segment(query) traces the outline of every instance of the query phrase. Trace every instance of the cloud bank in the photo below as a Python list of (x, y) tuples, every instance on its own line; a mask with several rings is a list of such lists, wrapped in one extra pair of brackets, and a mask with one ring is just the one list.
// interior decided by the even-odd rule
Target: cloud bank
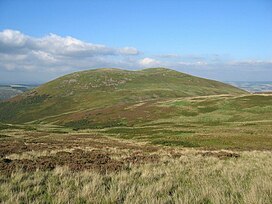
[[(267, 74), (272, 74), (272, 60), (234, 60), (216, 55), (208, 55), (204, 56), (196, 55), (163, 54), (157, 55), (147, 56), (141, 51), (136, 48), (127, 46), (127, 47), (116, 48), (100, 44), (94, 44), (87, 42), (68, 36), (63, 37), (55, 34), (51, 34), (38, 38), (27, 35), (19, 31), (7, 29), (0, 32), (0, 81), (9, 74), (16, 79), (16, 75), (36, 77), (41, 81), (45, 81), (63, 74), (75, 71), (86, 69), (104, 67), (115, 67), (129, 69), (137, 69), (151, 67), (167, 67), (205, 77), (228, 81), (231, 76), (236, 80), (235, 72), (243, 73), (253, 79), (255, 77), (257, 80), (256, 73), (258, 72), (260, 76), (267, 76)], [(229, 76), (225, 80), (224, 76)]]
[(55, 34), (50, 34), (40, 38), (36, 38), (28, 36), (18, 31), (10, 30), (5, 30), (0, 33), (0, 51), (1, 69), (12, 70), (30, 70), (59, 71), (64, 69), (71, 70), (79, 68), (83, 68), (113, 64), (117, 65), (121, 62), (120, 59), (138, 55), (139, 51), (135, 48), (131, 47), (115, 48), (109, 47), (104, 45), (87, 43), (69, 36), (65, 37), (62, 37)]

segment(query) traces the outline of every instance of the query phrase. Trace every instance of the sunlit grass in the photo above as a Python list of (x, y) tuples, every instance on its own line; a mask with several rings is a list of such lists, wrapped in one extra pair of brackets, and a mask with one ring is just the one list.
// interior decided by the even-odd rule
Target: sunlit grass
[(198, 156), (189, 151), (176, 159), (171, 159), (166, 156), (162, 157), (160, 163), (153, 163), (137, 166), (131, 166), (131, 168), (117, 173), (111, 173), (104, 175), (92, 171), (72, 172), (67, 167), (59, 167), (52, 171), (38, 171), (31, 173), (26, 173), (19, 171), (14, 172), (10, 177), (0, 174), (0, 201), (4, 203), (231, 203), (241, 203), (268, 204), (272, 202), (272, 157), (271, 152), (244, 152), (240, 158), (219, 159), (214, 157), (208, 157)]

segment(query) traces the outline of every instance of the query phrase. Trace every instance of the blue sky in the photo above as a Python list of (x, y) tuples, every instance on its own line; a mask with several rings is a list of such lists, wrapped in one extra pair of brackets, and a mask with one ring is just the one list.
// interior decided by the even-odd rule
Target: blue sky
[(138, 69), (147, 67), (164, 66), (196, 75), (219, 80), (248, 80), (252, 81), (271, 80), (272, 72), (272, 0), (182, 0), (178, 1), (172, 0), (165, 1), (139, 0), (124, 1), (89, 0), (76, 1), (68, 0), (64, 1), (42, 0), (0, 0), (0, 82), (45, 82), (66, 73), (90, 68), (105, 67), (118, 67), (128, 69)]

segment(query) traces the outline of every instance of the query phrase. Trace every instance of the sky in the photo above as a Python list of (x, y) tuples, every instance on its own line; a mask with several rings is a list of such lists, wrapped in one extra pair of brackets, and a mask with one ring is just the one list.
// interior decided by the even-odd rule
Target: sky
[(77, 71), (102, 67), (119, 68), (134, 70), (152, 67), (166, 67), (198, 76), (223, 81), (272, 81), (272, 0), (148, 0), (47, 0), (0, 0), (0, 83), (43, 83), (65, 74)]

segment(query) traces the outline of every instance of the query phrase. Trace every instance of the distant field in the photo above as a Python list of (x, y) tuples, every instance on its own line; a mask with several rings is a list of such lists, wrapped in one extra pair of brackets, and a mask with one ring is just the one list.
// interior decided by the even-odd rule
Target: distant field
[(2, 85), (4, 84), (0, 85), (0, 101), (3, 100), (11, 98), (22, 93), (26, 91), (34, 88), (39, 85)]
[(236, 81), (232, 82), (226, 82), (237, 87), (243, 89), (252, 93), (257, 92), (272, 92), (272, 81), (259, 81), (255, 82), (239, 81)]

